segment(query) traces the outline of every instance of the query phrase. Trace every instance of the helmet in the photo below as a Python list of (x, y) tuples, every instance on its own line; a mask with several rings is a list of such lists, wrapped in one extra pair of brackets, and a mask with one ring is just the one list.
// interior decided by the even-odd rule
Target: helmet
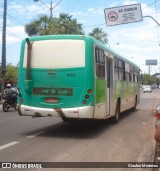
[(11, 84), (7, 84), (7, 88), (11, 88)]

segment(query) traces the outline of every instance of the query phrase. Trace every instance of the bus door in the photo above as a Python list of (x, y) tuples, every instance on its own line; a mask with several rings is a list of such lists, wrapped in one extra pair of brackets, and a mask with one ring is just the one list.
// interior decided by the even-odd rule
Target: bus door
[(106, 66), (105, 64), (106, 68), (106, 85), (107, 83), (106, 88), (106, 94), (107, 98), (106, 96), (107, 101), (106, 106), (107, 104), (106, 109), (107, 107), (106, 116), (106, 117), (112, 114), (113, 108), (113, 60), (110, 58), (106, 57)]

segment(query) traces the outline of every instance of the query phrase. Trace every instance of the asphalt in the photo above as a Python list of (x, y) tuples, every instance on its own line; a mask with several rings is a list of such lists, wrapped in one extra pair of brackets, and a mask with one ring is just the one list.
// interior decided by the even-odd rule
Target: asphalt
[[(154, 162), (160, 165), (160, 143), (158, 143), (154, 142), (153, 145), (154, 147), (153, 148), (155, 149), (153, 158), (153, 162)], [(4, 110), (2, 108), (3, 103), (4, 102), (0, 101), (0, 111)], [(160, 169), (158, 168), (151, 168), (151, 171), (160, 171)], [(153, 135), (154, 137), (154, 132)]]

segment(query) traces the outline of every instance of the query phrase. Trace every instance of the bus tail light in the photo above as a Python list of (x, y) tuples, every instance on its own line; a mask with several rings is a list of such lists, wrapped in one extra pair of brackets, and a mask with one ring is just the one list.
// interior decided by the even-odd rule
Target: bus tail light
[(91, 94), (92, 92), (91, 88), (90, 90), (89, 88), (87, 91), (88, 94)]
[(156, 116), (157, 119), (160, 119), (160, 113), (157, 113)]
[(88, 101), (84, 100), (82, 102), (84, 105), (88, 103), (86, 102)]
[(85, 99), (89, 99), (89, 95), (87, 93), (85, 96)]
[(89, 93), (90, 95), (92, 93), (92, 89), (88, 89), (86, 95), (85, 93), (84, 100), (82, 102), (84, 105), (87, 104), (88, 101), (87, 101), (90, 97)]

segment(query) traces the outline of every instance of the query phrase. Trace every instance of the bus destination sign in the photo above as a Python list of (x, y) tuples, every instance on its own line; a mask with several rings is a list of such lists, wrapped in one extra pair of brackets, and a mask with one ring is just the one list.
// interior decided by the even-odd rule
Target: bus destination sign
[(104, 9), (104, 12), (107, 25), (110, 26), (124, 24), (135, 22), (138, 22), (143, 20), (141, 6), (140, 4), (134, 4), (130, 5), (122, 6), (112, 8), (108, 8)]

